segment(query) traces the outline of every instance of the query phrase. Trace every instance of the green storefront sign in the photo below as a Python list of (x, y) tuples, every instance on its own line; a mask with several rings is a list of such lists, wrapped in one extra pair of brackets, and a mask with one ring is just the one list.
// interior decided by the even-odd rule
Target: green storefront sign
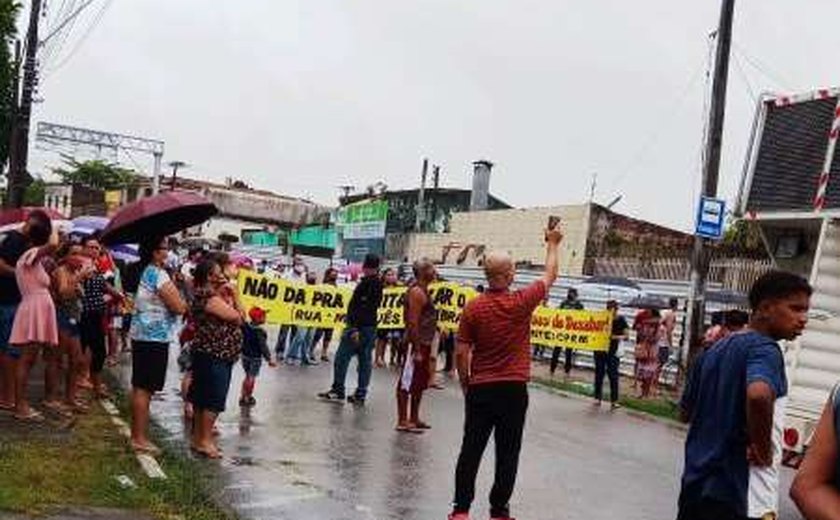
[(388, 202), (384, 200), (371, 200), (352, 204), (339, 208), (337, 216), (338, 224), (344, 239), (361, 239), (384, 238), (388, 212)]

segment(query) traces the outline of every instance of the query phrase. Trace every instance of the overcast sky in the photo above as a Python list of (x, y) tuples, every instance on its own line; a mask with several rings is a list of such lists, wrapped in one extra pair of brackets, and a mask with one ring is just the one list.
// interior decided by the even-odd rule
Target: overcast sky
[[(229, 175), (289, 195), (335, 204), (339, 184), (363, 187), (380, 179), (395, 188), (417, 186), (422, 156), (442, 166), (443, 186), (469, 187), (473, 159), (494, 161), (491, 193), (517, 207), (579, 203), (588, 199), (592, 175), (597, 173), (596, 201), (605, 203), (622, 193), (618, 211), (684, 229), (692, 225), (699, 180), (708, 35), (718, 24), (718, 1), (646, 0), (241, 0), (234, 2), (198, 0), (96, 0), (60, 48), (53, 48), (33, 119), (158, 138), (166, 141), (166, 160), (180, 159), (193, 165), (185, 174), (220, 181)], [(753, 96), (762, 91), (798, 91), (840, 84), (836, 55), (840, 4), (835, 0), (738, 0), (725, 136), (721, 191), (729, 199), (735, 195), (754, 106)], [(32, 166), (37, 170), (56, 162), (56, 154), (34, 149)], [(110, 3), (99, 23), (87, 32), (101, 6)], [(137, 153), (133, 158), (141, 167), (150, 164)]]

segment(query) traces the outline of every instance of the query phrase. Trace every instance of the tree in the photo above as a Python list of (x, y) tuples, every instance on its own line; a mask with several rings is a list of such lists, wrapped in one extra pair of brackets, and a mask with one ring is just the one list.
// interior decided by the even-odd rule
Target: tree
[(44, 205), (45, 199), (45, 190), (46, 184), (44, 180), (39, 178), (34, 178), (27, 186), (24, 196), (24, 206), (35, 206), (39, 207)]
[(726, 227), (721, 245), (725, 249), (740, 254), (763, 256), (767, 254), (765, 250), (758, 225), (758, 223), (750, 221), (746, 219), (738, 219), (730, 218)]
[(64, 184), (80, 185), (94, 189), (107, 190), (121, 189), (137, 184), (138, 177), (133, 171), (99, 160), (90, 160), (82, 162), (70, 158), (65, 160), (67, 168), (54, 168), (53, 173), (59, 176)]
[(15, 82), (15, 73), (16, 65), (12, 51), (12, 47), (17, 35), (17, 19), (21, 5), (14, 0), (0, 0), (0, 52), (0, 168), (6, 164), (8, 159), (13, 109), (16, 103), (17, 86)]

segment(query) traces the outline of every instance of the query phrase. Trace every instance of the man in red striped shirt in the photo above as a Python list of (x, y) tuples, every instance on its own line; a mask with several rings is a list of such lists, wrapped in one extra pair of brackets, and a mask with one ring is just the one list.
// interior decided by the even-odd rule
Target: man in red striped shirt
[(487, 290), (469, 303), (462, 314), (457, 339), (457, 367), (466, 402), (464, 431), (461, 452), (457, 463), (455, 500), (449, 520), (468, 520), (470, 507), (475, 493), (475, 480), (484, 450), (491, 434), (495, 432), (496, 462), (495, 482), (490, 495), (491, 520), (512, 520), (509, 515), (509, 501), (514, 489), (528, 400), (527, 383), (530, 378), (530, 326), (532, 313), (544, 299), (558, 275), (558, 249), (563, 237), (562, 232), (556, 226), (545, 231), (547, 249), (544, 276), (525, 288), (515, 291), (510, 290), (515, 274), (514, 262), (508, 254), (492, 253), (485, 258), (484, 266), (488, 285)]

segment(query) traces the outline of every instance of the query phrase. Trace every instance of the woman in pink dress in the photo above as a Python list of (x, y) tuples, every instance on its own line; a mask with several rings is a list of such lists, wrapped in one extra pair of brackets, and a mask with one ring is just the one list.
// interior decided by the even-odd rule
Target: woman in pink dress
[(56, 313), (50, 289), (51, 280), (42, 263), (43, 259), (54, 252), (58, 244), (58, 235), (54, 233), (49, 217), (41, 212), (33, 212), (31, 216), (31, 225), (29, 234), (30, 248), (19, 259), (15, 270), (16, 280), (22, 296), (22, 300), (16, 313), (9, 342), (20, 349), (21, 354), (16, 371), (16, 402), (15, 417), (20, 420), (37, 421), (43, 420), (43, 416), (30, 408), (27, 396), (29, 374), (42, 348), (55, 348), (58, 344), (58, 331)]

